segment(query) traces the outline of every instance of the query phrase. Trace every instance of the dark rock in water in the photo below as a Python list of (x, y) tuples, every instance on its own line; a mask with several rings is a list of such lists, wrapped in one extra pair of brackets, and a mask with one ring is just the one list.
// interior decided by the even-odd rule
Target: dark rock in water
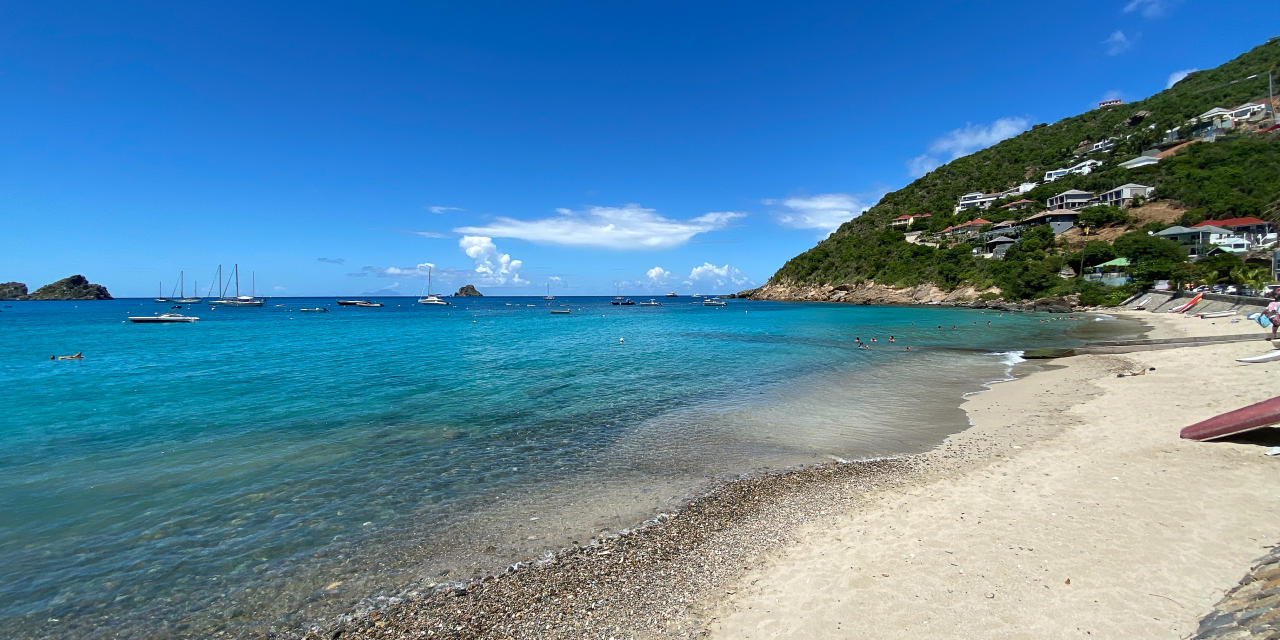
[(472, 284), (467, 284), (459, 289), (457, 293), (454, 293), (455, 297), (482, 297), (482, 295)]
[(105, 287), (101, 285), (89, 283), (83, 275), (74, 275), (40, 288), (24, 298), (28, 300), (108, 300), (113, 299)]
[(8, 282), (6, 283), (0, 283), (0, 300), (18, 300), (26, 298), (28, 291), (27, 287), (24, 283), (14, 282)]

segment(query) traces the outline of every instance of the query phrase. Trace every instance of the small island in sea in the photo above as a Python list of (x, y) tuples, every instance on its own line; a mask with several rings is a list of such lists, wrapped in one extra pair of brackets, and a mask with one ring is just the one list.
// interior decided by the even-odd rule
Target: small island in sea
[(455, 297), (483, 297), (483, 294), (478, 291), (473, 285), (467, 284), (459, 289), (457, 293), (454, 294)]
[(0, 283), (0, 300), (109, 300), (113, 299), (105, 286), (91, 283), (82, 275), (77, 274), (44, 286), (29, 294), (26, 283), (14, 282)]

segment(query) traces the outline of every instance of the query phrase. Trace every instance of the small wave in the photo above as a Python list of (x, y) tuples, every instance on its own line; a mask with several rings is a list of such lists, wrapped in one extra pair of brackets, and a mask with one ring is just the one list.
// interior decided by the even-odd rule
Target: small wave
[(1010, 367), (1019, 363), (1025, 362), (1024, 351), (1016, 350), (1017, 351), (994, 352), (985, 355), (1004, 356), (1003, 362)]
[(1111, 321), (1116, 319), (1115, 316), (1110, 315), (1106, 314), (1097, 314), (1095, 321), (1101, 322), (1104, 321)]

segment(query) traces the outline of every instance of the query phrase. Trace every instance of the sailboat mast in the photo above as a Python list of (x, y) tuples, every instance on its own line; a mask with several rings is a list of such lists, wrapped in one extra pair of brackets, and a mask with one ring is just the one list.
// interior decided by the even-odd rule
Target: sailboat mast
[(432, 272), (432, 267), (429, 266), (428, 291), (427, 289), (428, 296), (432, 295), (431, 294)]
[(185, 289), (184, 272), (180, 270), (180, 297), (185, 299)]
[(251, 297), (256, 297), (256, 271), (251, 271)]
[(235, 284), (235, 289), (236, 297), (239, 298), (238, 279), (238, 263), (234, 264)]

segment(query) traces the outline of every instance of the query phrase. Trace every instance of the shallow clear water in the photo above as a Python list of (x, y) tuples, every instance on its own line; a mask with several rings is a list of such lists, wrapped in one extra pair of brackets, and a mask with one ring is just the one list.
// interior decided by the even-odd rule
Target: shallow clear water
[[(281, 630), (346, 610), (360, 598), (387, 592), (412, 580), (461, 579), (605, 530), (629, 526), (656, 510), (672, 507), (716, 476), (801, 463), (919, 451), (964, 426), (960, 396), (1008, 373), (1008, 358), (995, 353), (1077, 343), (1063, 332), (1088, 320), (1039, 322), (1052, 316), (922, 307), (894, 308), (731, 301), (717, 310), (674, 298), (661, 307), (616, 307), (605, 298), (538, 299), (512, 298), (455, 299), (455, 306), (438, 308), (389, 297), (383, 309), (339, 307), (330, 300), (276, 299), (263, 308), (183, 309), (202, 320), (190, 325), (133, 325), (126, 316), (167, 311), (169, 306), (146, 301), (4, 303), (0, 313), (0, 635), (15, 637), (184, 637), (217, 631)], [(48, 358), (84, 350), (84, 361), (52, 361)], [(1105, 323), (1107, 336), (1133, 329), (1120, 323)], [(871, 350), (858, 349), (855, 337), (878, 339)], [(326, 314), (297, 312), (320, 304), (332, 310)], [(564, 304), (573, 315), (551, 315)]]

